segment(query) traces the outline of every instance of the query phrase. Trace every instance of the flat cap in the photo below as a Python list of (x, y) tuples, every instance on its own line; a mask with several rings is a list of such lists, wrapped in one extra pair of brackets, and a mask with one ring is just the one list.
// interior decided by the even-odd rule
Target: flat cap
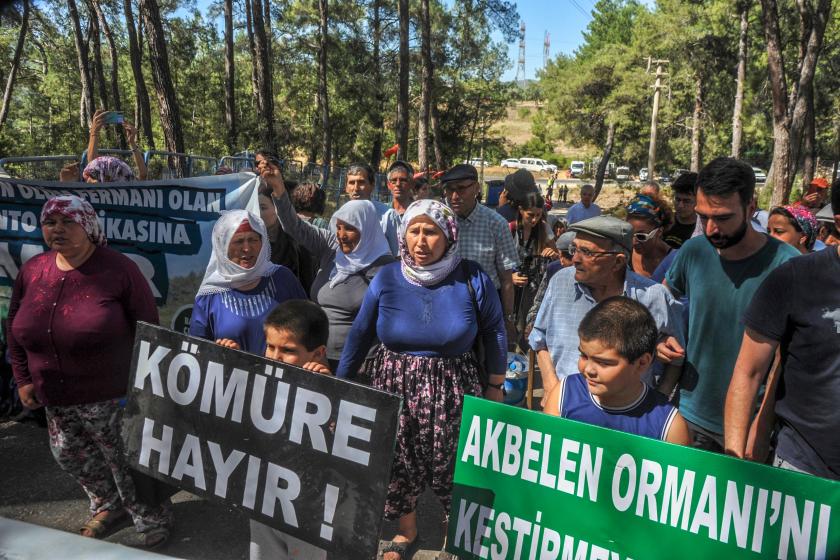
[(569, 228), (568, 230), (610, 240), (621, 246), (628, 251), (632, 251), (633, 230), (631, 225), (625, 221), (611, 216), (598, 216), (574, 223)]
[(478, 172), (474, 166), (467, 164), (457, 164), (448, 170), (440, 177), (440, 181), (444, 183), (465, 180), (471, 180), (478, 181)]
[(573, 231), (567, 231), (557, 238), (555, 245), (558, 251), (568, 252), (570, 246), (577, 234)]
[(531, 172), (525, 169), (518, 169), (517, 171), (506, 176), (504, 182), (504, 188), (509, 194), (509, 199), (519, 201), (525, 197), (529, 192), (539, 192), (534, 178)]

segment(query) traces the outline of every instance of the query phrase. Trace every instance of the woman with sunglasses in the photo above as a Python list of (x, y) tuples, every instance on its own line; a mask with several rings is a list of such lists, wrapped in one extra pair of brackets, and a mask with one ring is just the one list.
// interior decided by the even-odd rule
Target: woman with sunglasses
[(626, 207), (627, 215), (626, 221), (633, 227), (633, 243), (630, 267), (636, 273), (659, 282), (663, 280), (668, 267), (673, 259), (676, 251), (664, 241), (664, 233), (670, 228), (674, 221), (673, 212), (666, 201), (657, 194), (641, 194), (634, 197)]

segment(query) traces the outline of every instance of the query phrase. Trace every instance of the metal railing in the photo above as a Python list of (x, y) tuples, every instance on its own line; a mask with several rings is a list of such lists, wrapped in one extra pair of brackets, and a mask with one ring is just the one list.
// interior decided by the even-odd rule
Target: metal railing
[(24, 178), (40, 180), (58, 180), (61, 168), (70, 163), (79, 161), (81, 159), (76, 155), (54, 155), (50, 156), (38, 156), (10, 157), (0, 159), (0, 176), (11, 178)]

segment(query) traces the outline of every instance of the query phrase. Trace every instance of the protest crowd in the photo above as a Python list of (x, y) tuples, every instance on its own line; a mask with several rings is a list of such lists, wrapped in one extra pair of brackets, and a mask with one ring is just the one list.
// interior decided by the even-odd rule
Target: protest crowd
[[(319, 184), (285, 181), (279, 155), (261, 150), (256, 157), (260, 211), (224, 210), (212, 229), (212, 249), (192, 310), (188, 333), (216, 344), (378, 389), (403, 399), (383, 516), (398, 523), (396, 535), (385, 535), (384, 560), (411, 558), (418, 548), (417, 499), (428, 487), (449, 513), (462, 410), (467, 395), (504, 403), (510, 353), (534, 356), (543, 397), (536, 401), (543, 413), (840, 481), (840, 210), (840, 183), (817, 179), (802, 200), (788, 206), (758, 209), (753, 169), (746, 163), (729, 157), (716, 158), (696, 173), (684, 173), (667, 190), (654, 183), (644, 185), (625, 206), (609, 211), (595, 204), (596, 189), (586, 184), (563, 217), (551, 214), (553, 187), (544, 193), (528, 170), (508, 174), (498, 209), (483, 205), (478, 170), (458, 163), (433, 180), (399, 159), (386, 168), (391, 205), (372, 199), (375, 171), (363, 161), (347, 166), (346, 201), (328, 219), (323, 216), (325, 195)], [(94, 204), (70, 194), (49, 198), (40, 211), (40, 227), (47, 250), (27, 260), (18, 273), (3, 331), (18, 401), (31, 414), (44, 413), (53, 457), (90, 497), (91, 517), (80, 523), (80, 535), (100, 539), (132, 523), (149, 549), (163, 546), (176, 522), (168, 500), (143, 499), (122, 453), (120, 401), (127, 395), (136, 322), (159, 323), (155, 298), (135, 262), (108, 246)], [(119, 158), (97, 156), (96, 137), (104, 116), (94, 115), (87, 167), (62, 169), (61, 181), (99, 183), (144, 180), (145, 168), (137, 158), (138, 174)], [(318, 546), (252, 519), (250, 558), (324, 557)], [(124, 123), (131, 149), (136, 151), (136, 129)], [(815, 218), (828, 207), (828, 222)], [(442, 549), (437, 558), (456, 558)]]

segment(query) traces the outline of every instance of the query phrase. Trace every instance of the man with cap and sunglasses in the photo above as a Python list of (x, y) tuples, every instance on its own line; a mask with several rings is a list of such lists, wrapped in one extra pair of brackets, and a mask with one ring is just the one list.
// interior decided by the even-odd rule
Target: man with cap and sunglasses
[[(550, 281), (529, 337), (529, 345), (536, 353), (546, 395), (560, 378), (577, 373), (579, 352), (578, 327), (585, 314), (599, 302), (609, 297), (623, 295), (642, 303), (653, 315), (662, 338), (673, 337), (679, 341), (683, 340), (681, 306), (664, 287), (629, 270), (627, 265), (632, 249), (632, 225), (611, 216), (599, 216), (572, 224), (569, 230), (575, 232), (575, 238), (569, 246), (573, 266), (559, 270)], [(653, 366), (644, 380), (654, 385)]]
[(518, 253), (507, 222), (500, 214), (478, 202), (480, 187), (477, 170), (470, 164), (458, 164), (451, 168), (440, 178), (447, 203), (457, 216), (459, 224), (459, 251), (461, 257), (478, 263), (491, 280), (500, 293), (509, 341), (516, 341), (515, 319), (513, 311), (514, 303), (514, 288), (512, 278), (512, 271), (519, 266)]

